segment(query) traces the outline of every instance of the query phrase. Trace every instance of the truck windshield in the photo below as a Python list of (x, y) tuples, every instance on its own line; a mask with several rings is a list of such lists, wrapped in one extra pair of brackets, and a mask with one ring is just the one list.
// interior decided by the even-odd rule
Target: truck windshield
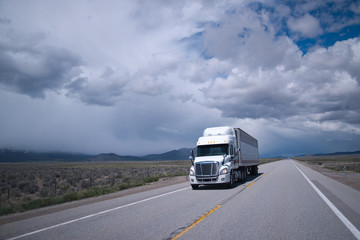
[(199, 157), (204, 156), (208, 156), (221, 155), (228, 154), (228, 145), (226, 144), (220, 144), (216, 145), (210, 145), (198, 146), (197, 149), (197, 156)]

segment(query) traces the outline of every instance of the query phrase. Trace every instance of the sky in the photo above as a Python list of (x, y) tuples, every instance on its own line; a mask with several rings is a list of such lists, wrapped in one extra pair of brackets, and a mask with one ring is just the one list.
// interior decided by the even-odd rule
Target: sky
[(21, 149), (37, 151), (57, 151), (95, 154), (112, 152), (121, 155), (142, 155), (195, 146), (197, 139), (206, 127), (225, 126), (239, 127), (258, 139), (260, 156), (290, 155), (360, 150), (360, 1), (331, 0), (289, 1), (210, 1), (183, 0), (179, 1), (93, 0), (84, 1), (20, 0), (0, 0), (0, 148)]

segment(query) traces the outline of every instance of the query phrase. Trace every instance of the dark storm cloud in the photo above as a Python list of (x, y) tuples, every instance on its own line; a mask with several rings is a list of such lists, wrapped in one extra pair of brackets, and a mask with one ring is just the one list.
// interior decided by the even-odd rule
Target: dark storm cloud
[(11, 24), (11, 20), (10, 19), (2, 18), (0, 16), (0, 24), (7, 24), (5, 25)]
[(19, 33), (13, 29), (1, 29), (0, 38), (0, 84), (7, 89), (37, 98), (43, 98), (45, 90), (58, 90), (76, 73), (76, 69), (81, 63), (81, 58), (70, 51), (64, 48), (45, 45), (42, 42), (44, 38), (44, 34), (25, 34)]
[(90, 105), (111, 106), (115, 104), (117, 100), (117, 98), (123, 94), (125, 90), (124, 89), (128, 76), (126, 72), (116, 71), (110, 67), (106, 67), (104, 71), (100, 75), (93, 78), (89, 79), (89, 77), (80, 77), (76, 78), (72, 81), (64, 86), (67, 91), (67, 96), (79, 98), (83, 102)]

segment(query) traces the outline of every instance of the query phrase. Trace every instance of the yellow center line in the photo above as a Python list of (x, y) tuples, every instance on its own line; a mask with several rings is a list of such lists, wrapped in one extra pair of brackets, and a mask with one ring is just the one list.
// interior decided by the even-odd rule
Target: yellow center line
[(174, 240), (179, 238), (180, 237), (192, 228), (198, 224), (202, 221), (208, 216), (222, 206), (223, 205), (218, 205), (218, 206), (214, 208), (207, 213), (202, 216), (193, 223), (188, 227), (173, 238), (170, 240)]
[[(214, 208), (207, 213), (202, 216), (194, 222), (188, 227), (181, 232), (177, 235), (170, 240), (175, 240), (182, 236), (183, 235), (188, 231), (194, 227), (202, 221), (208, 216), (222, 206), (223, 205), (218, 205), (218, 206)], [(247, 186), (246, 189), (253, 185), (256, 182), (253, 182)], [(266, 174), (264, 174), (260, 177), (262, 177), (266, 176)], [(269, 172), (270, 173), (272, 170)]]
[(247, 186), (246, 189), (253, 185), (255, 182), (253, 182)]
[[(255, 180), (255, 181), (248, 185), (245, 189), (247, 189), (254, 184), (257, 180)], [(266, 176), (266, 174), (265, 173), (261, 175), (260, 178), (262, 178)], [(270, 172), (271, 172), (271, 171), (270, 170)]]

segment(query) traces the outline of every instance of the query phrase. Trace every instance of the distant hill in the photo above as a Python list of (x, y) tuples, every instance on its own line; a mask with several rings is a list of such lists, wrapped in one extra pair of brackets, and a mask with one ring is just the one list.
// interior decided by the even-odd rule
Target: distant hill
[(97, 155), (93, 155), (72, 153), (50, 152), (37, 152), (20, 150), (4, 149), (0, 150), (0, 162), (24, 162), (47, 161), (62, 161), (66, 162), (77, 161), (152, 161), (187, 160), (190, 153), (191, 148), (182, 148), (182, 149), (170, 151), (165, 153), (159, 154), (151, 154), (140, 157), (134, 156), (120, 156), (116, 154), (112, 153), (102, 153)]
[(154, 161), (155, 160), (188, 160), (188, 159), (190, 155), (191, 148), (181, 148), (183, 149), (175, 150), (174, 150), (160, 154), (153, 154), (147, 155), (141, 158), (144, 160)]
[(87, 161), (139, 161), (143, 160), (142, 158), (133, 156), (120, 156), (113, 153), (103, 153), (98, 155), (87, 159)]
[(132, 156), (120, 156), (116, 154), (112, 153), (103, 153), (88, 159), (90, 161), (160, 161), (181, 160), (187, 160), (190, 154), (191, 149), (189, 148), (183, 148), (178, 150), (174, 150), (167, 152), (159, 154), (151, 154), (140, 157)]
[(360, 149), (359, 151), (347, 152), (339, 152), (324, 154), (319, 153), (317, 154), (312, 154), (312, 156), (319, 156), (334, 155), (347, 155), (360, 154)]

